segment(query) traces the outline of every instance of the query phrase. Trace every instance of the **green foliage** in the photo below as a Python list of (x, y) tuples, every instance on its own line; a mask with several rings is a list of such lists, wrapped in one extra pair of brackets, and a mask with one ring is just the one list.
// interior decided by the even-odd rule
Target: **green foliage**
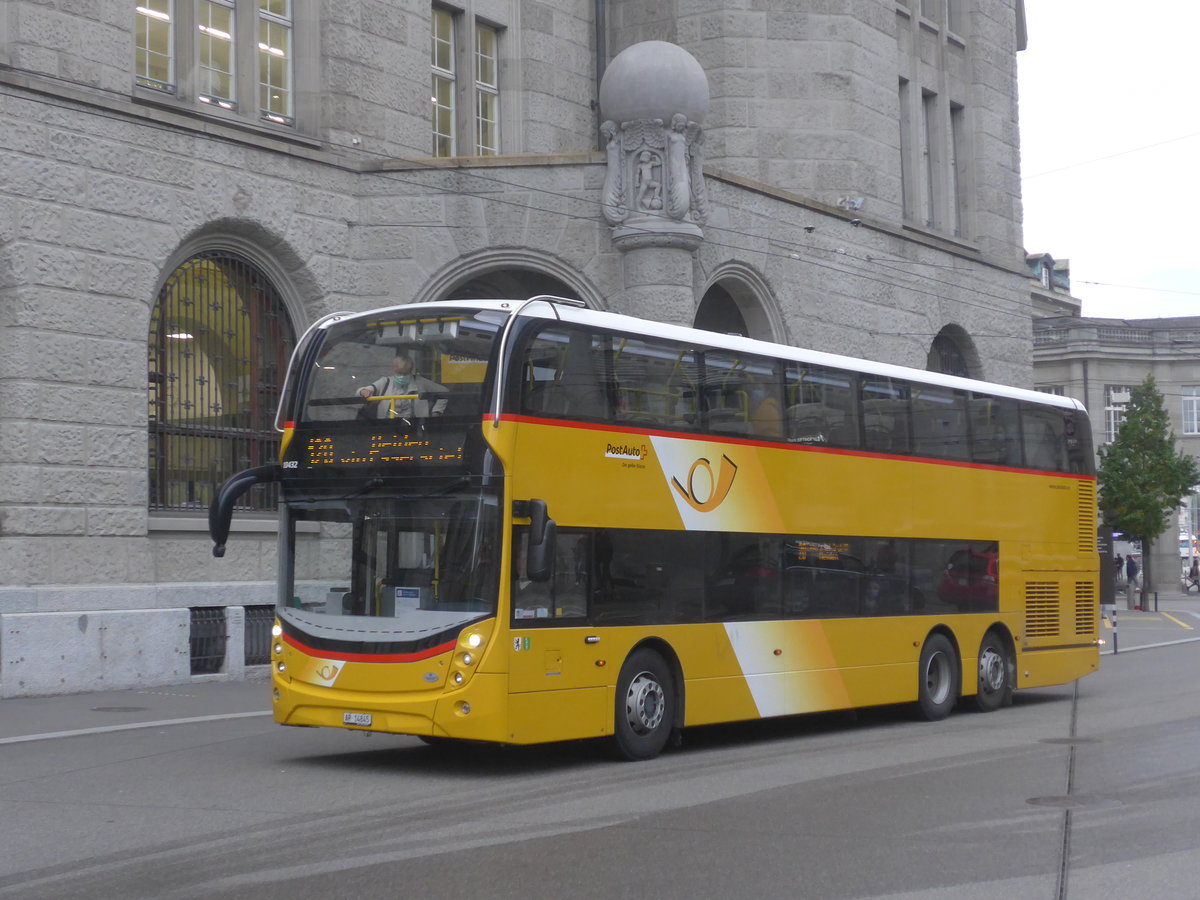
[(1193, 458), (1177, 452), (1175, 435), (1170, 430), (1168, 413), (1152, 376), (1148, 376), (1142, 383), (1132, 389), (1124, 420), (1113, 442), (1100, 450), (1100, 465), (1098, 473), (1099, 507), (1105, 523), (1117, 531), (1147, 542), (1151, 541), (1166, 529), (1171, 514), (1200, 480), (1200, 473)]

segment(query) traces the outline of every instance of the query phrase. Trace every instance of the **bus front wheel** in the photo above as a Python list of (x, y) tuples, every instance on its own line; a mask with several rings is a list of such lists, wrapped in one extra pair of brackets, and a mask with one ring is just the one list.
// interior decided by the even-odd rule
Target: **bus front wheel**
[(975, 704), (980, 711), (991, 712), (1006, 704), (1010, 703), (1013, 689), (1013, 668), (1005, 642), (995, 630), (989, 630), (981, 642), (978, 657), (978, 680)]
[(959, 667), (954, 647), (946, 636), (936, 632), (928, 637), (922, 649), (919, 660), (918, 706), (921, 714), (926, 720), (933, 721), (944, 719), (949, 715), (958, 699), (959, 691)]
[(659, 654), (649, 649), (640, 649), (630, 655), (622, 667), (617, 683), (613, 742), (617, 757), (634, 761), (652, 759), (662, 751), (669, 737), (674, 724), (675, 696), (670, 668)]

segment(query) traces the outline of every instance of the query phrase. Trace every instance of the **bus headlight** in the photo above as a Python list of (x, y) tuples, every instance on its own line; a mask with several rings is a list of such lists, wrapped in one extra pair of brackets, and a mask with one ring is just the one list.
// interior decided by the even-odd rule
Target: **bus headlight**
[(471, 632), (466, 638), (466, 642), (467, 646), (473, 649), (478, 649), (483, 643), (483, 636), (477, 632)]

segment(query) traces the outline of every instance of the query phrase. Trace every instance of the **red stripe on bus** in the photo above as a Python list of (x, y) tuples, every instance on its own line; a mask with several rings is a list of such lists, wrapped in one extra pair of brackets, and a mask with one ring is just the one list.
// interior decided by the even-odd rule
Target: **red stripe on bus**
[(414, 662), (430, 658), (453, 650), (457, 642), (452, 640), (436, 647), (411, 653), (383, 654), (356, 653), (344, 651), (324, 650), (310, 647), (291, 635), (285, 634), (281, 636), (285, 643), (306, 654), (326, 659), (334, 659), (347, 662), (387, 663), (396, 662)]
[[(1003, 465), (970, 462), (909, 455), (883, 453), (777, 440), (755, 440), (741, 437), (632, 427), (626, 427), (619, 423), (606, 423), (579, 422), (512, 414), (506, 414), (502, 420), (534, 425), (609, 432), (626, 432), (642, 435), (769, 448), (838, 455), (921, 463), (953, 467), (1005, 472), (1022, 473), (1095, 482), (1095, 476)], [(490, 421), (493, 417), (488, 413), (484, 421)]]

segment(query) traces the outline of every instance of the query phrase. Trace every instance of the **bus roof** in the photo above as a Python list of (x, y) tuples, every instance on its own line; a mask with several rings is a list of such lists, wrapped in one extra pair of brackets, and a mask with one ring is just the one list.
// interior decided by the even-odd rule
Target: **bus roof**
[(327, 316), (313, 326), (314, 330), (351, 319), (371, 318), (424, 309), (486, 309), (512, 314), (522, 307), (522, 316), (565, 321), (615, 331), (673, 340), (721, 349), (748, 353), (944, 387), (966, 390), (1051, 406), (1087, 411), (1083, 403), (1074, 398), (973, 379), (743, 337), (648, 320), (620, 313), (596, 310), (552, 302), (526, 304), (525, 300), (479, 298), (382, 307), (357, 313), (338, 313)]

